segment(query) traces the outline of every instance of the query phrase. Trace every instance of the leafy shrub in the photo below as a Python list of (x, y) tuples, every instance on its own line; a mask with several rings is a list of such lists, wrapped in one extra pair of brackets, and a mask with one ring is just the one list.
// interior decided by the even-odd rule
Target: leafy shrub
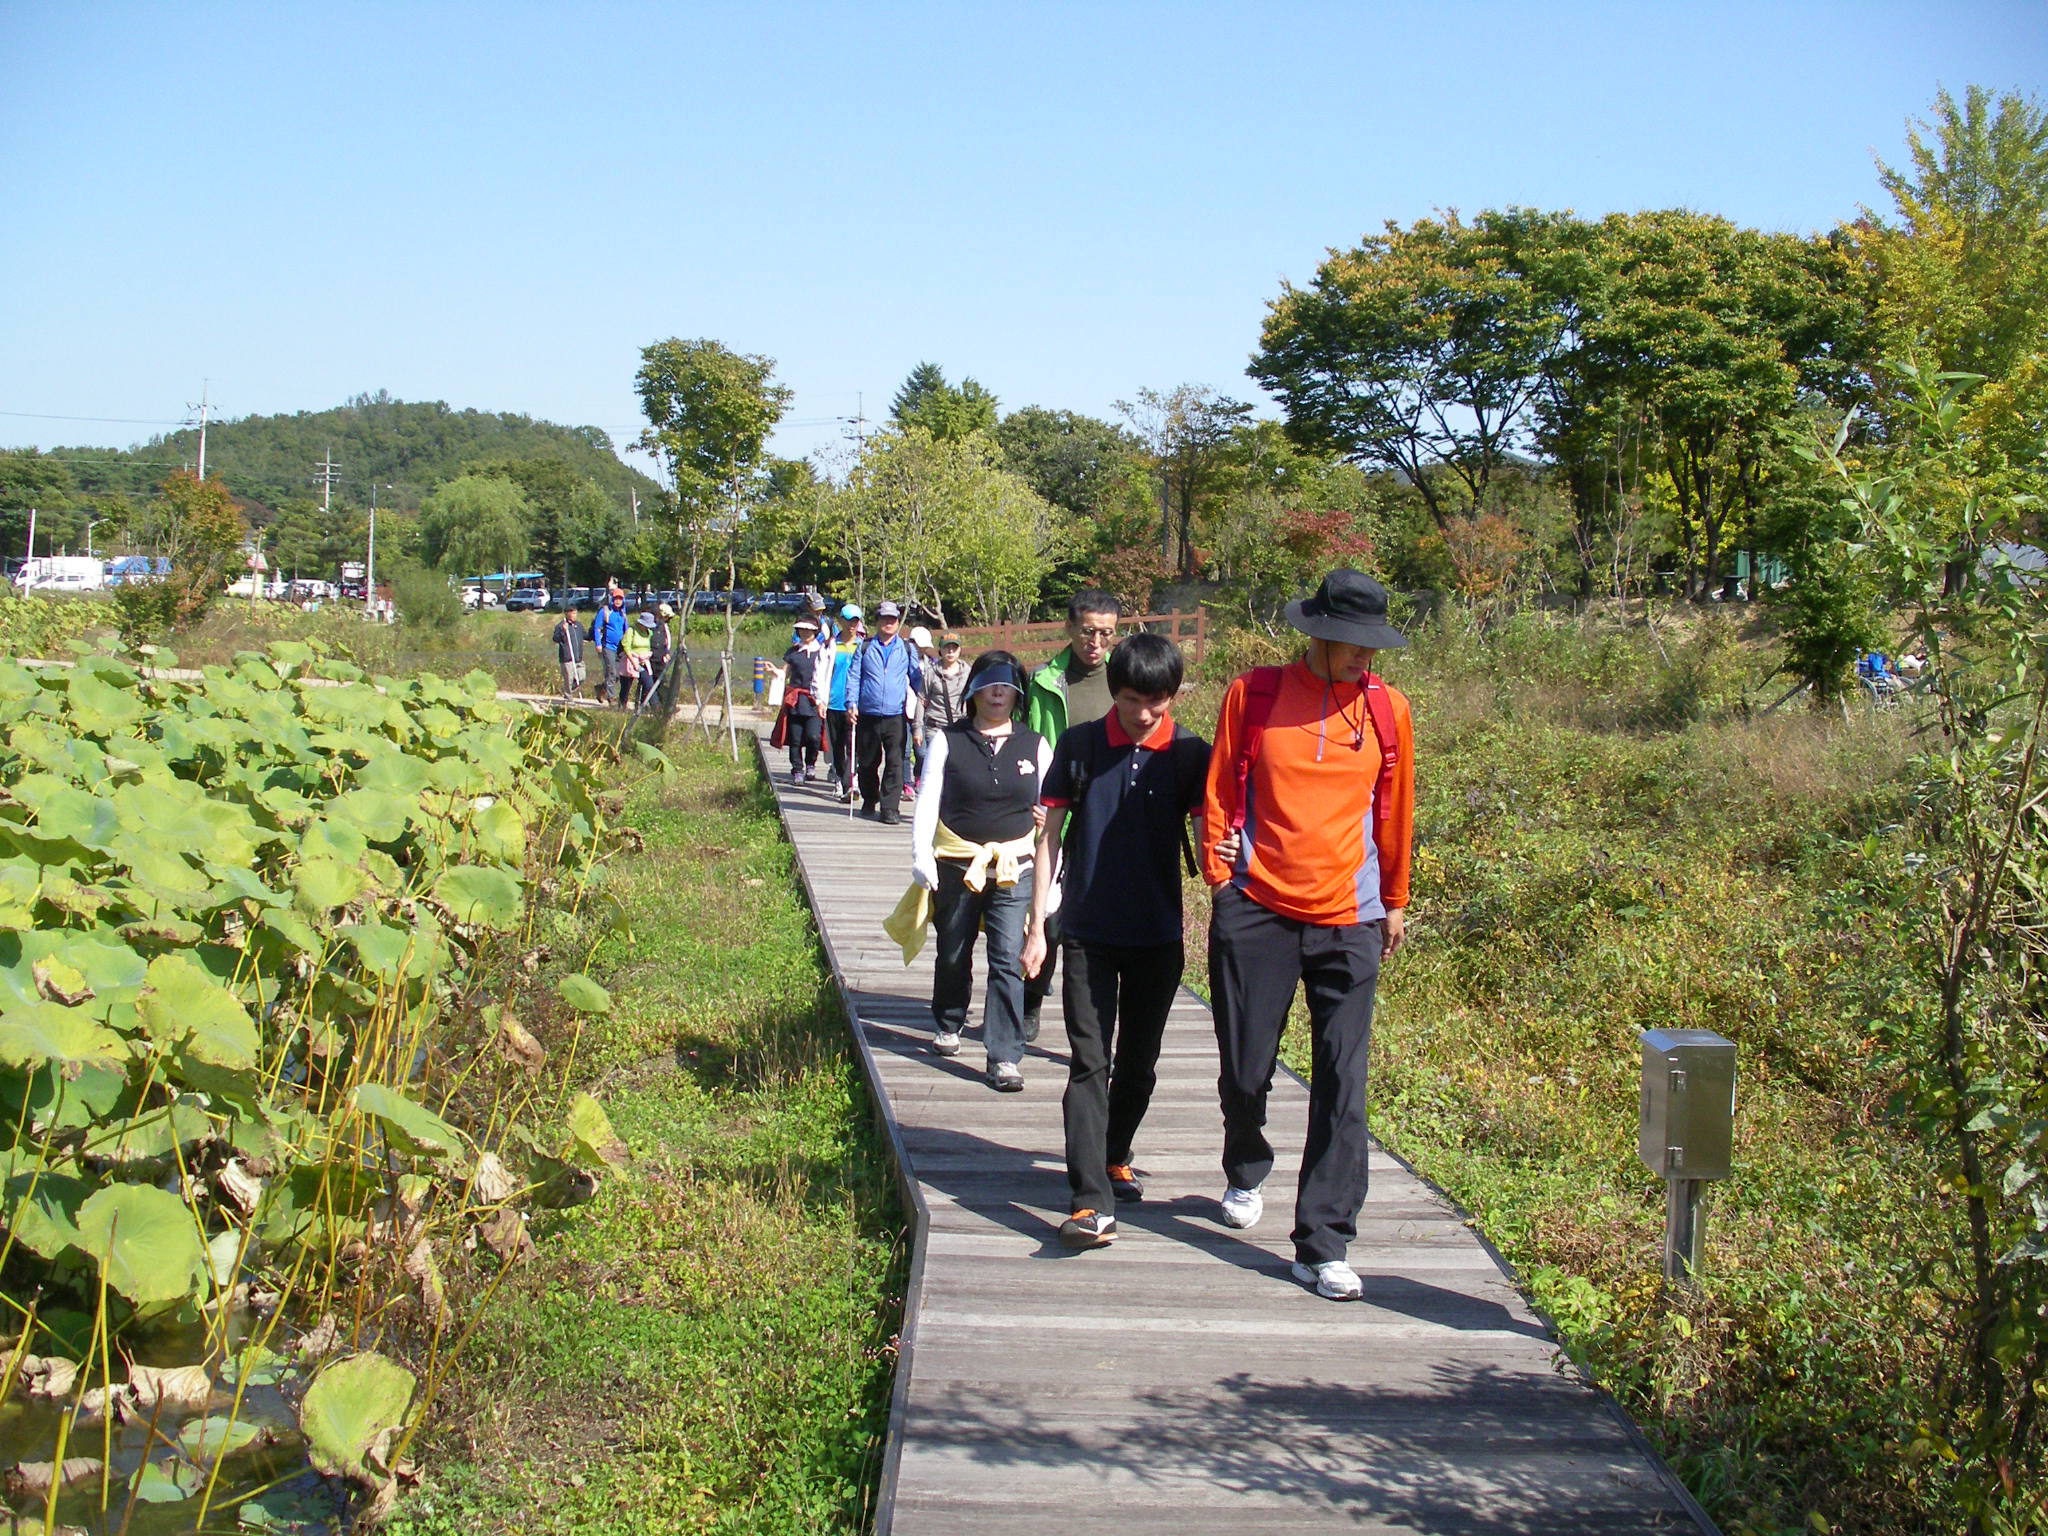
[(423, 566), (407, 562), (393, 568), (388, 574), (394, 603), (401, 619), (408, 624), (424, 629), (445, 631), (460, 623), (464, 616), (462, 601), (451, 588), (445, 575)]

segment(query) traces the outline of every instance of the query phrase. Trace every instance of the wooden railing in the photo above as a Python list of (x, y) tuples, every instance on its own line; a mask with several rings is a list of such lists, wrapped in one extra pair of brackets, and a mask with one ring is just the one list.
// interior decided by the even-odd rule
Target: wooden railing
[[(961, 635), (964, 653), (970, 657), (982, 651), (997, 648), (1009, 650), (1026, 662), (1043, 662), (1067, 643), (1065, 620), (1053, 620), (984, 627), (959, 627), (949, 631)], [(1132, 633), (1142, 629), (1171, 637), (1182, 647), (1190, 666), (1202, 660), (1208, 628), (1205, 609), (1192, 612), (1178, 612), (1127, 617), (1119, 621), (1119, 635)]]

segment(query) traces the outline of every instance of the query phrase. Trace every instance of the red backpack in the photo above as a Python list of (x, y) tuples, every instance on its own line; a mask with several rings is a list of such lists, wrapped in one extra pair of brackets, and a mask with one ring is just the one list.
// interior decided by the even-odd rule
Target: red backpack
[[(1262, 666), (1247, 673), (1243, 740), (1235, 764), (1235, 800), (1229, 822), (1230, 831), (1240, 832), (1245, 822), (1249, 775), (1280, 690), (1283, 668)], [(1398, 737), (1390, 698), (1383, 680), (1368, 672), (1363, 678), (1366, 706), (1381, 752), (1381, 763), (1371, 799), (1375, 840), (1384, 821), (1386, 806), (1399, 756)]]

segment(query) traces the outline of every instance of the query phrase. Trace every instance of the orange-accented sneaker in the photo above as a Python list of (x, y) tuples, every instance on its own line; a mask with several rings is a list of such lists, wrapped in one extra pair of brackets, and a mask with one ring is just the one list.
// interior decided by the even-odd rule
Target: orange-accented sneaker
[(1107, 1168), (1107, 1175), (1115, 1197), (1120, 1202), (1135, 1202), (1142, 1199), (1144, 1191), (1143, 1184), (1134, 1168), (1129, 1165), (1109, 1164)]
[(1081, 1249), (1105, 1246), (1114, 1240), (1116, 1224), (1114, 1216), (1089, 1209), (1075, 1211), (1062, 1225), (1059, 1234), (1062, 1243), (1067, 1247)]

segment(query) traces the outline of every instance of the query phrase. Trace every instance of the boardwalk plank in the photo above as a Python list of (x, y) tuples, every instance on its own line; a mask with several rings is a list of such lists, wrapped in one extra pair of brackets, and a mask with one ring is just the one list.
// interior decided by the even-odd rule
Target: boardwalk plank
[(1120, 1536), (1195, 1536), (1215, 1530), (1512, 1536), (1713, 1531), (1613, 1404), (1568, 1366), (1508, 1275), (1456, 1208), (1377, 1146), (1352, 1259), (1367, 1281), (1367, 1300), (1345, 1307), (1322, 1301), (1289, 1277), (1291, 1201), (1306, 1116), (1306, 1090), (1290, 1075), (1274, 1085), (1270, 1133), (1278, 1152), (1265, 1220), (1251, 1233), (1221, 1226), (1213, 1027), (1205, 1005), (1183, 991), (1169, 1017), (1157, 1092), (1137, 1150), (1148, 1198), (1118, 1211), (1120, 1239), (1108, 1249), (1075, 1255), (1056, 1242), (1067, 1204), (1060, 1115), (1066, 1044), (1054, 994), (1019, 1095), (993, 1095), (982, 1081), (978, 1040), (951, 1061), (930, 1054), (930, 948), (908, 966), (878, 926), (908, 880), (908, 830), (846, 817), (844, 806), (777, 782), (778, 797), (913, 1209), (915, 1246), (877, 1530), (888, 1536), (1061, 1536), (1111, 1520)]

